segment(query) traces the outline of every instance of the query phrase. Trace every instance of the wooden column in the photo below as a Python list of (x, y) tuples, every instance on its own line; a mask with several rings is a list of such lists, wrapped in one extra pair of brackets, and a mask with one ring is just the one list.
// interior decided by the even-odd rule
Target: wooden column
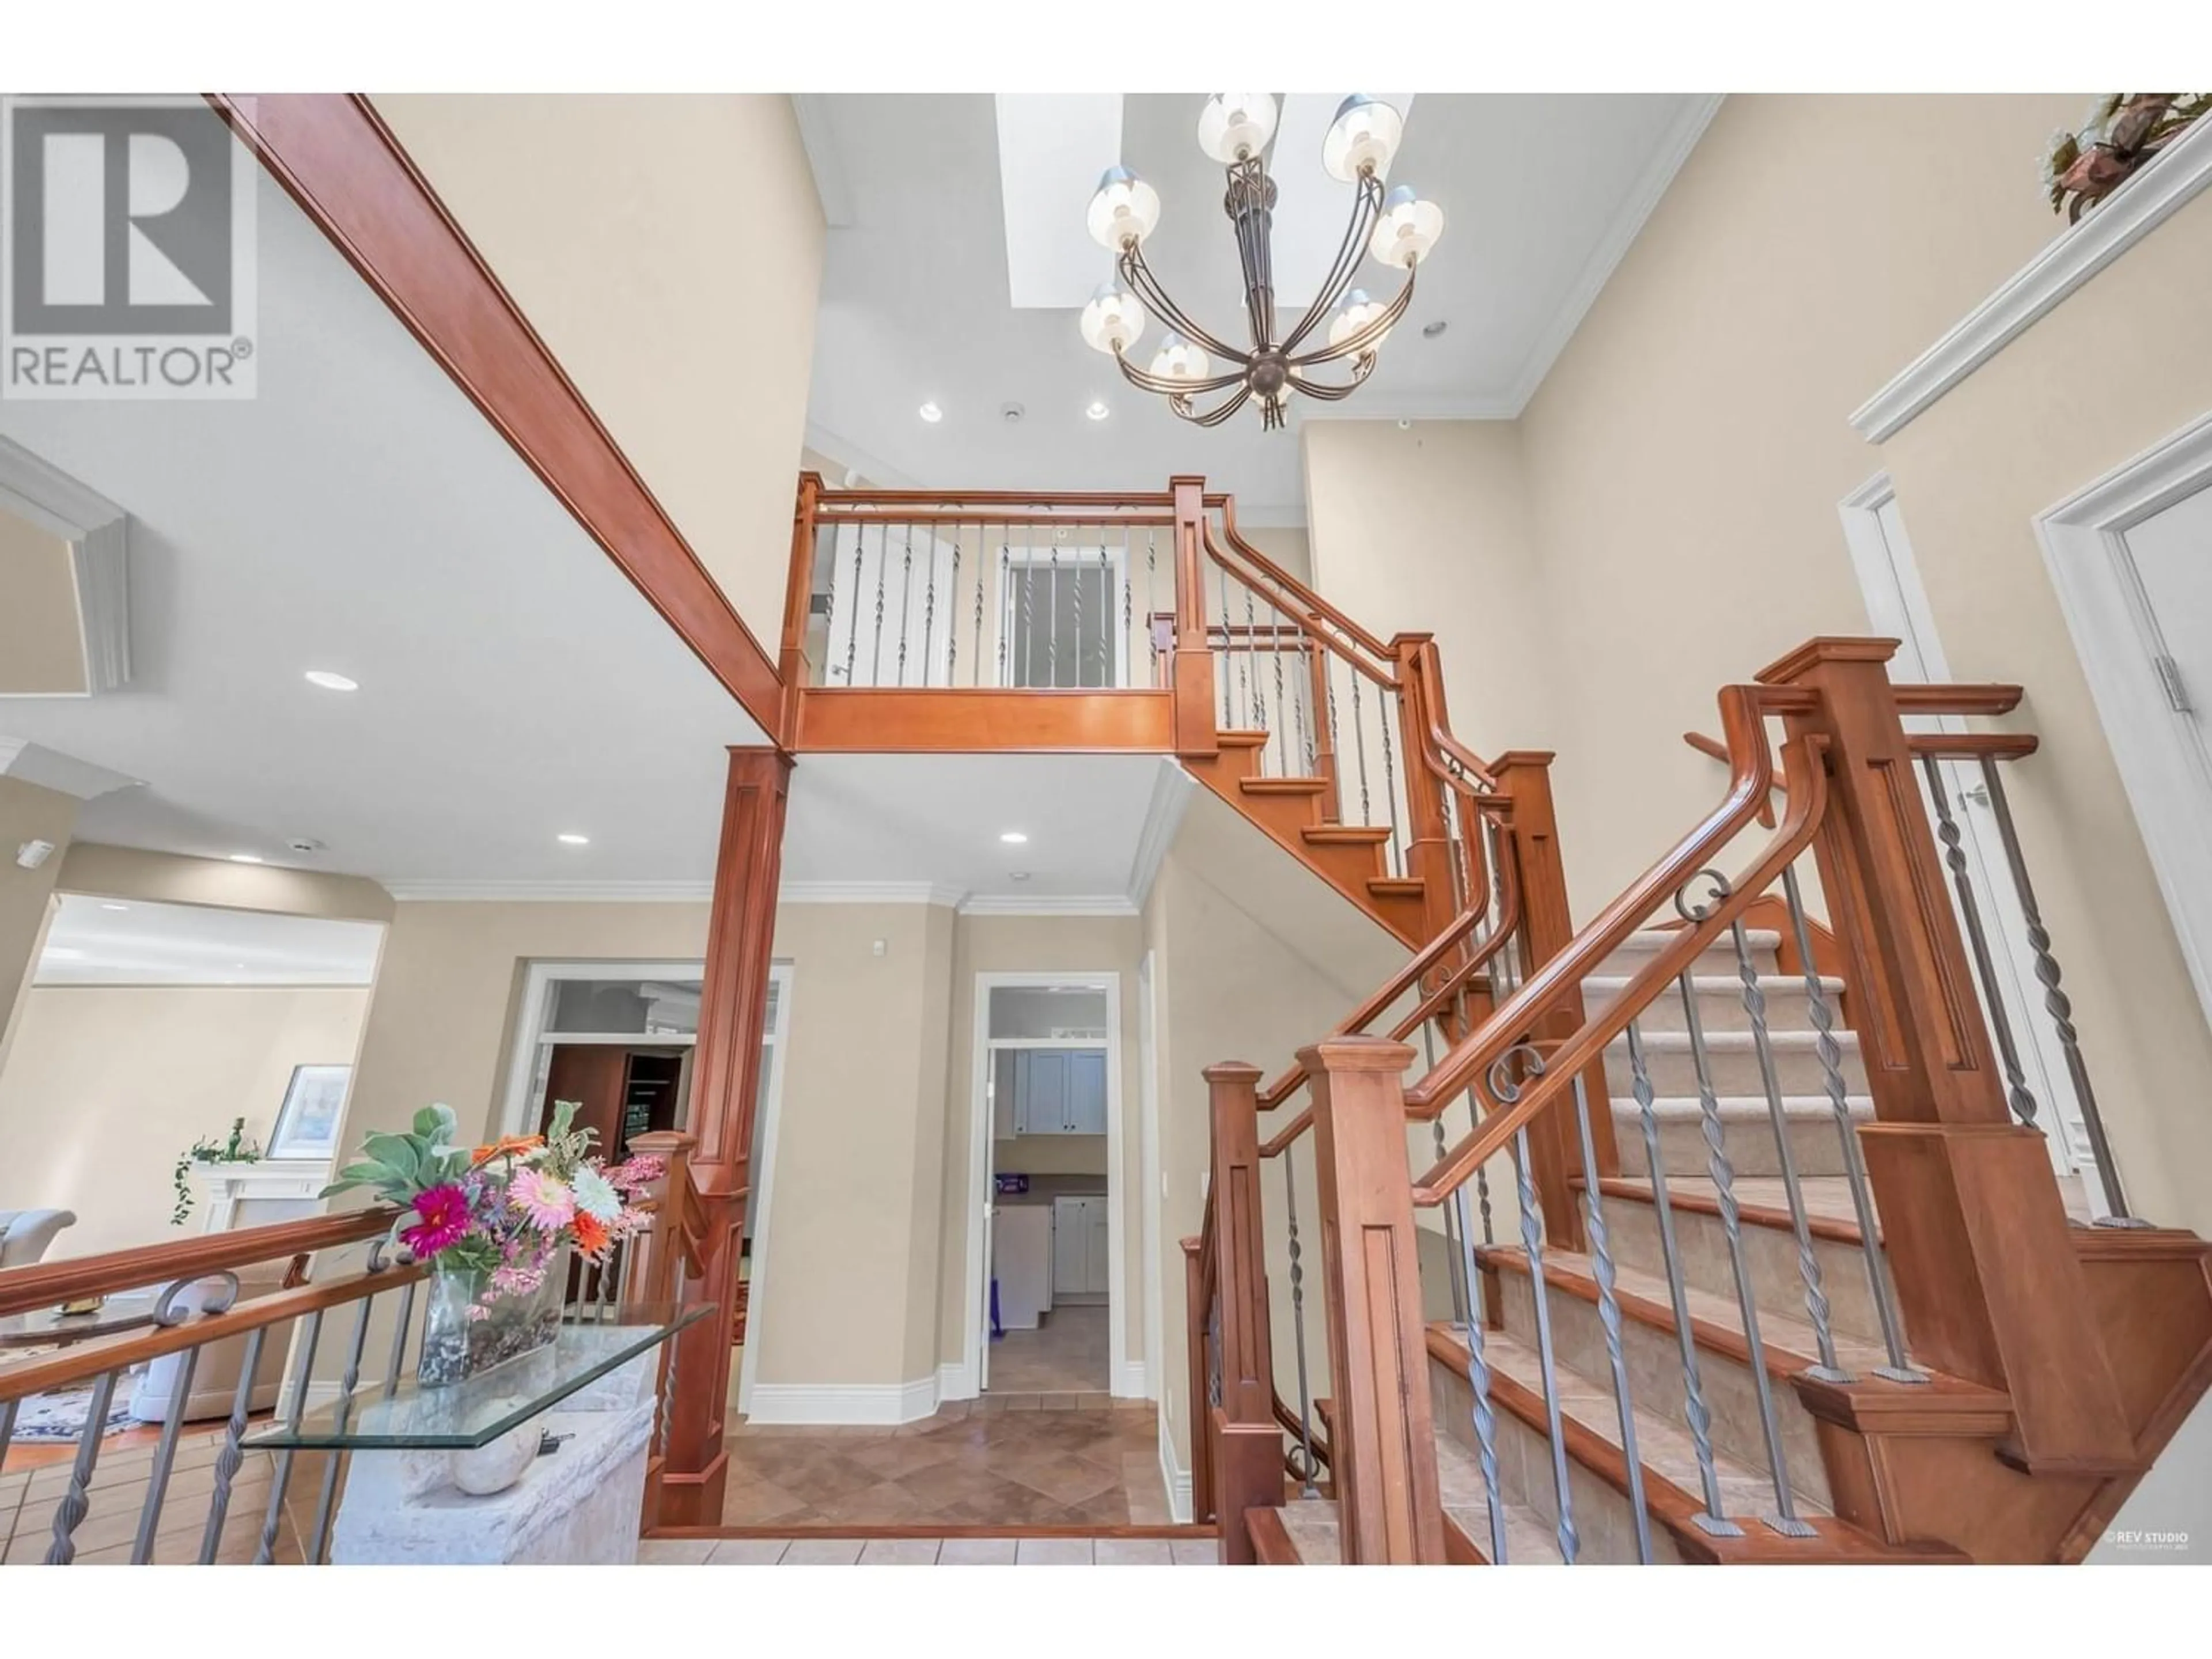
[(1315, 775), (1327, 785), (1319, 796), (1322, 823), (1334, 825), (1340, 821), (1341, 811), (1333, 725), (1330, 714), (1332, 652), (1316, 625), (1304, 629), (1304, 647), (1307, 660)]
[(757, 1098), (791, 757), (771, 748), (732, 749), (692, 1079), (688, 1128), (699, 1145), (690, 1165), (700, 1206), (702, 1277), (686, 1294), (714, 1304), (717, 1311), (678, 1338), (677, 1390), (665, 1442), (660, 1525), (719, 1524), (726, 1468), (723, 1433), (755, 1102)]
[[(678, 1301), (685, 1271), (685, 1226), (691, 1187), (688, 1160), (695, 1139), (682, 1132), (665, 1131), (641, 1134), (631, 1142), (631, 1153), (662, 1158), (665, 1171), (653, 1190), (655, 1209), (652, 1225), (623, 1247), (629, 1255), (623, 1271), (623, 1291), (624, 1305), (663, 1304)], [(661, 1516), (667, 1423), (661, 1423), (652, 1440), (641, 1514), (645, 1526), (658, 1525)], [(655, 1401), (665, 1400), (665, 1368), (677, 1362), (672, 1345), (664, 1345), (656, 1359)]]
[(1170, 480), (1175, 525), (1176, 629), (1172, 665), (1175, 749), (1179, 755), (1210, 757), (1218, 752), (1212, 655), (1209, 647), (1204, 607), (1204, 574), (1207, 561), (1204, 550), (1204, 479), (1197, 476), (1178, 476)]
[(1322, 1220), (1321, 1232), (1334, 1414), (1331, 1439), (1343, 1556), (1346, 1563), (1443, 1564), (1443, 1530), (1401, 1080), (1414, 1054), (1407, 1045), (1370, 1036), (1340, 1036), (1301, 1049), (1298, 1055), (1311, 1079)]
[[(1522, 970), (1524, 977), (1571, 945), (1575, 933), (1560, 851), (1548, 769), (1553, 757), (1549, 751), (1509, 750), (1491, 765), (1500, 790), (1511, 799), (1506, 842), (1517, 869), (1522, 914)], [(1586, 1249), (1582, 1216), (1573, 1182), (1581, 1176), (1579, 1140), (1571, 1108), (1541, 1114), (1528, 1130), (1533, 1170), (1547, 1237), (1569, 1249)], [(1601, 1175), (1618, 1174), (1608, 1087), (1601, 1059), (1592, 1060), (1583, 1073), (1592, 1134)], [(1582, 1024), (1585, 1012), (1579, 991), (1573, 989), (1542, 1014), (1530, 1035), (1540, 1042), (1569, 1036)]]
[(1273, 1413), (1273, 1382), (1256, 1099), (1259, 1068), (1231, 1061), (1205, 1069), (1210, 1095), (1212, 1182), (1220, 1312), (1220, 1401), (1212, 1410), (1213, 1487), (1224, 1563), (1245, 1565), (1253, 1562), (1252, 1543), (1243, 1518), (1249, 1509), (1279, 1507), (1284, 1494), (1283, 1442)]
[(2088, 1293), (2043, 1139), (2011, 1121), (1886, 667), (1894, 640), (1819, 638), (1760, 672), (1762, 683), (1802, 686), (1820, 694), (1813, 709), (1787, 718), (1790, 735), (1812, 734), (1826, 742), (1830, 796), (1815, 852), (1878, 1121), (1860, 1132), (1912, 1357), (1921, 1364), (2010, 1394), (2020, 1456), (2034, 1469), (2090, 1474), (2127, 1466), (2135, 1451), (2106, 1352), (2083, 1321)]
[(779, 666), (782, 690), (781, 743), (787, 748), (797, 741), (800, 702), (809, 681), (804, 653), (805, 634), (811, 615), (811, 577), (816, 550), (816, 507), (823, 481), (818, 473), (809, 471), (800, 474), (795, 505)]

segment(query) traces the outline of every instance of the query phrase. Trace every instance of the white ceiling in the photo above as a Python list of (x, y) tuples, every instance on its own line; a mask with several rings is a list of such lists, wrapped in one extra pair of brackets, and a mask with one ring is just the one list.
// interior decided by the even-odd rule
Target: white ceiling
[[(0, 750), (14, 738), (143, 781), (86, 803), (78, 837), (204, 856), (252, 852), (269, 861), (405, 882), (708, 882), (718, 842), (726, 745), (763, 741), (756, 726), (287, 197), (263, 176), (259, 209), (259, 396), (246, 402), (4, 403), (0, 431), (129, 512), (134, 679), (124, 690), (94, 697), (0, 699)], [(337, 670), (362, 683), (351, 695), (315, 690), (301, 678), (312, 668)], [(311, 856), (286, 849), (295, 836), (327, 844)], [(592, 837), (583, 848), (557, 843), (563, 830)]]
[(73, 894), (61, 898), (36, 969), (35, 982), (41, 985), (221, 985), (368, 986), (372, 982), (383, 930), (380, 924), (286, 916), (264, 913), (135, 901), (127, 904)]
[[(875, 481), (976, 488), (1158, 489), (1170, 474), (1196, 471), (1237, 494), (1247, 518), (1303, 519), (1296, 422), (1319, 406), (1293, 399), (1292, 431), (1267, 434), (1250, 413), (1209, 432), (1182, 423), (1080, 340), (1074, 311), (1013, 307), (994, 98), (991, 94), (803, 95), (800, 118), (830, 218), (809, 419), (815, 444)], [(1419, 94), (1391, 180), (1413, 184), (1444, 207), (1449, 225), (1411, 309), (1368, 384), (1334, 412), (1360, 417), (1510, 417), (1525, 404), (1710, 118), (1714, 100), (1700, 95)], [(1121, 102), (1122, 160), (1161, 191), (1164, 212), (1146, 252), (1167, 289), (1200, 320), (1224, 333), (1237, 327), (1242, 298), (1219, 169), (1195, 144), (1200, 94), (1129, 94)], [(1270, 158), (1286, 200), (1332, 200), (1338, 225), (1349, 212), (1351, 191), (1321, 172), (1317, 144), (1292, 136)], [(1279, 259), (1327, 261), (1336, 239), (1324, 229), (1320, 253), (1297, 252), (1328, 218), (1301, 209), (1278, 242)], [(1088, 182), (1036, 234), (1056, 244), (1083, 221)], [(1358, 280), (1381, 298), (1395, 291), (1397, 274), (1368, 264)], [(1112, 417), (1092, 422), (1082, 412), (1094, 397), (1109, 401)], [(998, 412), (1009, 401), (1025, 406), (1022, 422), (1009, 427)], [(1286, 268), (1278, 280), (1286, 294), (1312, 283)], [(1036, 191), (1024, 188), (1021, 216), (1043, 212)], [(945, 411), (935, 426), (915, 415), (925, 400)], [(1110, 259), (1095, 247), (1095, 282), (1109, 274)], [(1159, 334), (1154, 320), (1137, 353), (1146, 359)], [(1419, 331), (1436, 319), (1449, 325), (1435, 340)]]

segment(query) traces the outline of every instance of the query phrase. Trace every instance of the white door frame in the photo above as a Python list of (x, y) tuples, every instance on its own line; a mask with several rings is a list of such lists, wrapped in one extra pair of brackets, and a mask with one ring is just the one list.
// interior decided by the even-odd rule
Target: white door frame
[(766, 1279), (771, 1243), (769, 1225), (784, 1079), (786, 1075), (793, 969), (790, 961), (772, 961), (769, 974), (776, 1016), (773, 1026), (764, 1031), (768, 1077), (757, 1121), (750, 1164), (753, 1190), (747, 1220), (751, 1238), (746, 1340), (741, 1352), (737, 1407), (741, 1415), (750, 1410), (766, 1306), (761, 1289)]
[[(501, 1134), (533, 1133), (537, 1103), (532, 1097), (537, 1053), (544, 1039), (550, 988), (556, 981), (574, 979), (704, 980), (704, 960), (597, 960), (530, 961), (526, 971), (500, 1117)], [(562, 1042), (652, 1047), (695, 1047), (696, 1034), (605, 1033), (558, 1033)]]
[(1164, 1293), (1162, 1283), (1161, 1192), (1157, 1048), (1158, 1020), (1154, 953), (1149, 948), (1139, 961), (1137, 979), (1139, 1060), (1139, 1159), (1143, 1183), (1140, 1198), (1142, 1280), (1145, 1297), (1146, 1359), (1136, 1365), (1145, 1379), (1139, 1393), (1154, 1399), (1164, 1340)]
[[(1121, 976), (1118, 971), (979, 971), (975, 976), (971, 1079), (969, 1213), (966, 1226), (966, 1281), (963, 1375), (968, 1397), (981, 1390), (986, 1376), (987, 1267), (986, 1245), (995, 1194), (991, 1190), (992, 1128), (989, 1090), (992, 1044), (988, 1030), (990, 993), (995, 988), (1042, 988), (1062, 985), (1102, 991), (1107, 997), (1107, 1096), (1108, 1132), (1109, 1390), (1124, 1393), (1127, 1346), (1124, 1322), (1128, 1306), (1125, 1229), (1121, 1222), (1128, 1187), (1122, 1164), (1123, 1132)], [(1093, 1048), (1095, 1042), (1038, 1041), (1027, 1046)]]
[(2212, 767), (2195, 732), (2172, 708), (2154, 663), (2160, 635), (2127, 546), (2130, 529), (2212, 484), (2212, 414), (2208, 414), (2046, 510), (2033, 521), (2050, 575), (2201, 1006), (2212, 1024)]
[[(2054, 1028), (2043, 1004), (2023, 911), (1984, 793), (1978, 766), (1967, 763), (1939, 763), (1991, 957), (1999, 984), (1994, 993), (1975, 978), (1978, 999), (1997, 994), (2004, 1005), (2027, 1087), (2038, 1103), (2054, 1164), (2063, 1174), (2086, 1172), (2085, 1190), (2096, 1213), (2103, 1213), (2102, 1191), (2094, 1176), (2094, 1161)], [(1899, 680), (1950, 681), (1952, 674), (1907, 532), (1893, 538), (1881, 522), (1881, 510), (1897, 501), (1892, 481), (1885, 471), (1875, 475), (1838, 504), (1844, 532), (1871, 617), (1882, 629), (1887, 618), (1901, 622), (1902, 646), (1916, 660), (1894, 664)], [(1965, 733), (1966, 720), (1954, 714), (1905, 717), (1908, 727)]]

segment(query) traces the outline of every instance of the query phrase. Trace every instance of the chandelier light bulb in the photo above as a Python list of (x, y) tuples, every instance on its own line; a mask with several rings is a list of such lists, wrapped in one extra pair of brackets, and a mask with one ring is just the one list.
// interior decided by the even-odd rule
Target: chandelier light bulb
[(1115, 281), (1110, 279), (1099, 286), (1081, 314), (1080, 327), (1085, 341), (1100, 352), (1117, 356), (1142, 336), (1146, 313), (1133, 294)]
[(1410, 186), (1401, 185), (1390, 191), (1370, 242), (1370, 252), (1383, 264), (1408, 269), (1433, 249), (1443, 232), (1444, 215), (1436, 204), (1418, 198)]
[(1216, 161), (1228, 167), (1261, 153), (1274, 133), (1278, 115), (1276, 100), (1267, 93), (1225, 93), (1212, 95), (1201, 112), (1196, 134), (1202, 150)]
[(1154, 188), (1125, 167), (1115, 166), (1106, 170), (1091, 202), (1086, 222), (1090, 233), (1101, 245), (1116, 252), (1130, 241), (1141, 242), (1157, 225), (1160, 215), (1161, 201)]
[[(1340, 346), (1380, 318), (1388, 308), (1384, 304), (1373, 301), (1364, 290), (1353, 289), (1346, 295), (1332, 319), (1328, 337), (1331, 346)], [(1364, 349), (1370, 352), (1376, 350), (1391, 331), (1385, 329), (1382, 334), (1370, 340)]]
[(1164, 340), (1151, 362), (1151, 373), (1160, 378), (1195, 381), (1206, 378), (1211, 370), (1211, 359), (1204, 349), (1177, 334), (1170, 332)]
[(1341, 103), (1323, 142), (1323, 167), (1332, 177), (1346, 183), (1355, 182), (1364, 170), (1384, 179), (1403, 137), (1403, 117), (1395, 107), (1364, 94), (1353, 94)]

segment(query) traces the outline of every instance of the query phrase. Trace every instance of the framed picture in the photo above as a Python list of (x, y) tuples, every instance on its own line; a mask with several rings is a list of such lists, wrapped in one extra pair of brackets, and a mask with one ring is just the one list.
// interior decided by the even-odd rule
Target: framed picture
[(334, 1156), (341, 1116), (349, 1086), (351, 1067), (348, 1065), (301, 1065), (295, 1067), (274, 1128), (267, 1156), (271, 1159), (328, 1158)]

